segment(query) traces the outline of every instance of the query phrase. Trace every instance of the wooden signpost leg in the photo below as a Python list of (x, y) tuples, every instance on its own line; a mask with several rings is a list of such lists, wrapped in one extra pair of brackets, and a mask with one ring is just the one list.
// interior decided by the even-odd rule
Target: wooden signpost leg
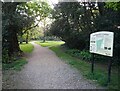
[(94, 73), (94, 53), (92, 53), (92, 61), (91, 64), (92, 62), (91, 72)]
[(111, 72), (112, 60), (110, 60), (108, 66), (108, 83), (110, 83), (111, 79)]

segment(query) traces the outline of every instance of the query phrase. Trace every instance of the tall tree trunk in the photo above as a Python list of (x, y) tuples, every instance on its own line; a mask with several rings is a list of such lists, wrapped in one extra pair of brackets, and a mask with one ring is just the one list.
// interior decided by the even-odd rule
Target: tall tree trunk
[(15, 29), (12, 28), (12, 25), (10, 29), (11, 29), (10, 33), (11, 32), (10, 36), (8, 37), (10, 37), (8, 43), (9, 41), (9, 45), (8, 48), (9, 46), (8, 51), (9, 56), (13, 56), (11, 55), (18, 52), (20, 52), (20, 50), (18, 42), (17, 34), (15, 30)]
[(43, 30), (44, 34), (43, 39), (43, 44), (45, 41), (45, 35), (46, 37), (45, 32), (46, 25), (45, 22), (46, 24), (45, 18), (43, 22), (44, 22), (44, 29)]
[(24, 43), (23, 42), (22, 34), (23, 35), (21, 32), (20, 37), (20, 44)]
[(27, 45), (28, 43), (28, 38), (29, 32), (27, 30), (26, 42)]
[(46, 40), (44, 35), (43, 44)]
[(46, 41), (45, 36), (45, 29), (44, 31), (43, 42), (44, 43)]
[(14, 25), (13, 24), (14, 21), (11, 21), (15, 18), (13, 16), (15, 13), (17, 5), (21, 3), (14, 2), (14, 3), (11, 2), (7, 3), (9, 2), (4, 2), (2, 6), (2, 13), (4, 14), (3, 18), (8, 18), (6, 19), (8, 24), (9, 25), (5, 25), (3, 22), (3, 26), (7, 27), (6, 28), (5, 32), (6, 30), (6, 35), (3, 35), (3, 39), (4, 37), (3, 41), (4, 39), (3, 44), (5, 44), (5, 45), (4, 49), (8, 49), (6, 50), (9, 57), (12, 57), (10, 56), (15, 55), (13, 54), (20, 51), (20, 50), (18, 42), (17, 33), (17, 31)]

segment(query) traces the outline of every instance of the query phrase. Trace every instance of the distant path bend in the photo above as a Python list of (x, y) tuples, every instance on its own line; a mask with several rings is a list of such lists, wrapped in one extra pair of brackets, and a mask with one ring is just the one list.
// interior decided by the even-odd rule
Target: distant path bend
[(47, 48), (41, 46), (32, 42), (33, 46), (34, 44), (34, 49), (32, 53), (27, 57), (28, 62), (23, 69), (19, 72), (18, 72), (10, 77), (11, 82), (12, 80), (12, 85), (8, 87), (10, 88), (15, 89), (101, 89), (102, 87), (95, 85), (96, 84), (92, 82), (83, 78), (83, 76), (75, 69), (66, 64), (66, 63), (56, 56), (56, 54)]

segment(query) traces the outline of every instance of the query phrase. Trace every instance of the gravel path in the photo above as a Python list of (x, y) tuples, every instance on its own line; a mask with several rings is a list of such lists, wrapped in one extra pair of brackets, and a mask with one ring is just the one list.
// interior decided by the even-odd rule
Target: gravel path
[(3, 87), (3, 88), (15, 89), (101, 89), (102, 87), (96, 85), (95, 83), (85, 79), (83, 77), (77, 70), (64, 63), (63, 61), (56, 56), (54, 52), (53, 52), (47, 48), (39, 46), (39, 45), (32, 42), (32, 43), (34, 46), (34, 50), (28, 57), (27, 55), (28, 62), (25, 66), (21, 71), (14, 74), (9, 77), (10, 78), (8, 83), (11, 83), (8, 85)]

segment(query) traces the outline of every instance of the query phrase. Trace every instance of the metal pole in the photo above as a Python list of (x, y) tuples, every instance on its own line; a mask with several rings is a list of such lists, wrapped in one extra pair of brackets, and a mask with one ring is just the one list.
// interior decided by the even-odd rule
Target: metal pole
[(94, 53), (92, 53), (92, 61), (91, 64), (92, 62), (91, 72), (94, 73)]
[(108, 66), (108, 83), (110, 83), (111, 79), (111, 72), (112, 60), (110, 60)]

